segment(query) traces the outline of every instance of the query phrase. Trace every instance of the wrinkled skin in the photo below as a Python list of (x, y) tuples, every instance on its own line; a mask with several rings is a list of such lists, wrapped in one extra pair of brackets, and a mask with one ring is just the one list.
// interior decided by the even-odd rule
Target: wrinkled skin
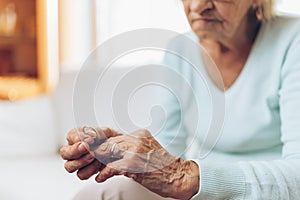
[(116, 175), (124, 175), (134, 180), (150, 190), (164, 197), (170, 197), (180, 199), (189, 199), (198, 192), (199, 184), (199, 170), (197, 164), (192, 161), (187, 161), (173, 156), (164, 149), (147, 130), (140, 130), (128, 135), (123, 135), (115, 131), (108, 128), (86, 129), (84, 134), (83, 128), (71, 130), (67, 137), (68, 145), (61, 148), (61, 155), (64, 160), (67, 160), (65, 164), (65, 169), (70, 173), (77, 171), (77, 176), (82, 180), (89, 179), (92, 175), (97, 174), (96, 181), (100, 183)]

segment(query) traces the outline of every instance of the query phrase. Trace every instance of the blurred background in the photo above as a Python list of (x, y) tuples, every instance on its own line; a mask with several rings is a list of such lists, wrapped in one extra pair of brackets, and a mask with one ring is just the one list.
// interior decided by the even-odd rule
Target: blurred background
[[(15, 199), (71, 199), (77, 191), (89, 181), (80, 181), (73, 175), (67, 174), (63, 168), (63, 163), (58, 154), (58, 150), (65, 142), (67, 131), (78, 125), (74, 121), (72, 106), (73, 83), (80, 69), (87, 58), (95, 48), (114, 36), (124, 32), (141, 28), (159, 28), (168, 29), (180, 33), (186, 32), (190, 30), (179, 0), (38, 0), (0, 0), (0, 142), (0, 199), (6, 200)], [(147, 53), (120, 59), (113, 73), (119, 74), (129, 66), (158, 61), (162, 58), (162, 55)], [(300, 14), (300, 2), (296, 0), (277, 0), (276, 11), (296, 15)], [(111, 119), (102, 122), (107, 126), (111, 126)], [(107, 85), (113, 85), (108, 80)]]

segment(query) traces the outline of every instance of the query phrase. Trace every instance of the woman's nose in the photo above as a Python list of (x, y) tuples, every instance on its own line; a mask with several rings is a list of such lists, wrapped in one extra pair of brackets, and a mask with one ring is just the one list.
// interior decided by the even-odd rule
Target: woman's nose
[(190, 0), (190, 10), (194, 12), (201, 12), (202, 10), (209, 9), (213, 8), (213, 5), (212, 0)]

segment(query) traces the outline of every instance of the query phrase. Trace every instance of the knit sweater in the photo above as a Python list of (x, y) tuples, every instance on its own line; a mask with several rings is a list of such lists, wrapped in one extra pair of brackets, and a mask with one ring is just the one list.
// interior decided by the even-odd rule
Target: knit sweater
[(194, 66), (204, 62), (200, 55), (199, 50), (192, 47), (187, 40), (191, 40), (195, 44), (199, 44), (197, 37), (192, 33), (175, 38), (170, 44), (164, 60), (164, 65), (170, 68), (181, 80), (169, 79), (173, 94), (168, 91), (163, 93), (164, 107), (166, 114), (166, 120), (163, 130), (157, 137), (163, 146), (173, 154), (193, 160), (200, 166), (200, 185), (199, 192), (192, 199), (268, 199), (295, 200), (300, 199), (300, 21), (296, 18), (279, 16), (270, 21), (263, 22), (245, 65), (239, 76), (232, 86), (226, 92), (219, 90), (204, 70)]

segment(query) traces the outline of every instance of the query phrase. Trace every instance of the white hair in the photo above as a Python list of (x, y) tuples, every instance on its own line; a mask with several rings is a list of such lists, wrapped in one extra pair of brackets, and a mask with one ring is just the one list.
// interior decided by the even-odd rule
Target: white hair
[(262, 0), (261, 3), (261, 9), (260, 7), (262, 14), (261, 12), (263, 19), (264, 20), (268, 20), (272, 19), (275, 15), (274, 9), (275, 3), (276, 0)]

